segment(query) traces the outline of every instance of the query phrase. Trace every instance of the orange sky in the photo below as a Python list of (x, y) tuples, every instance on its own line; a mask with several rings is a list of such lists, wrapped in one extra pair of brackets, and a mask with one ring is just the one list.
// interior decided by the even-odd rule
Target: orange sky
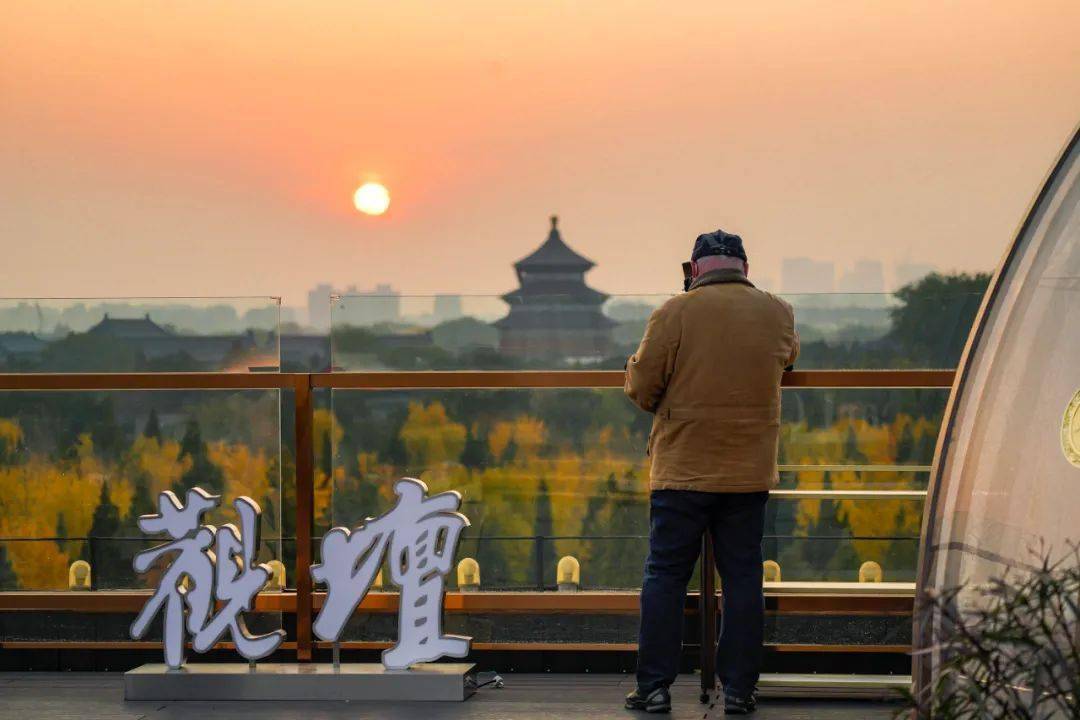
[[(1080, 118), (1080, 2), (1056, 2), (506, 2), (135, 2), (7, 3), (0, 32), (0, 296), (221, 295), (274, 294), (297, 306), (317, 281), (366, 286), (388, 281), (408, 292), (503, 292), (514, 285), (509, 265), (544, 239), (548, 214), (558, 212), (569, 244), (599, 263), (590, 282), (608, 292), (663, 292), (678, 288), (678, 267), (696, 234), (719, 226), (744, 235), (754, 272), (778, 279), (781, 257), (803, 255), (849, 263), (858, 258), (932, 263), (946, 268), (987, 269), (995, 264), (1053, 159)], [(361, 217), (351, 206), (352, 191), (365, 179), (379, 179), (391, 188), (393, 206), (382, 218)]]

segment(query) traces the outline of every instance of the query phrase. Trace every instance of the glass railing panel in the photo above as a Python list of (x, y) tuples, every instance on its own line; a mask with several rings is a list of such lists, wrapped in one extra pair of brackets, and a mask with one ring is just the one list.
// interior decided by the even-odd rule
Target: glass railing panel
[(0, 299), (0, 373), (136, 372), (277, 372), (281, 367), (280, 298), (269, 297), (230, 298), (11, 299)]
[[(282, 560), (282, 521), (293, 513), (283, 502), (280, 394), (278, 390), (210, 391), (0, 392), (0, 590), (98, 590), (143, 588), (156, 581), (154, 572), (138, 577), (130, 565), (136, 552), (165, 540), (145, 537), (136, 525), (139, 515), (156, 512), (159, 493), (171, 489), (182, 498), (193, 485), (222, 496), (219, 508), (203, 516), (205, 522), (218, 526), (238, 522), (231, 502), (243, 494), (256, 501), (263, 509), (259, 561)], [(88, 582), (81, 562), (90, 563)]]
[(944, 388), (924, 389), (786, 389), (783, 393), (779, 456), (781, 489), (878, 489), (882, 490), (925, 489), (948, 393)]
[[(860, 570), (867, 574), (863, 581), (874, 577), (887, 582), (914, 582), (923, 504), (923, 499), (861, 498), (855, 499), (792, 499), (779, 495), (771, 499), (767, 507), (766, 528), (763, 549), (764, 558), (780, 564), (780, 581), (860, 582)], [(868, 563), (875, 564), (880, 573), (864, 565)]]
[(587, 390), (333, 391), (332, 412), (316, 419), (315, 445), (329, 446), (332, 462), (316, 469), (316, 516), (321, 525), (354, 525), (393, 506), (392, 482), (405, 475), (425, 480), (431, 491), (456, 490), (463, 494), (462, 510), (472, 523), (459, 547), (459, 557), (473, 557), (480, 562), (484, 586), (501, 589), (538, 589), (538, 578), (564, 554), (587, 553), (612, 576), (611, 587), (631, 586), (644, 560), (643, 549), (636, 560), (627, 548), (617, 549), (611, 537), (648, 535), (647, 459), (642, 451), (648, 432), (648, 418), (636, 414), (619, 390)]
[[(603, 296), (566, 294), (524, 298), (512, 292), (504, 296), (442, 295), (438, 296), (348, 295), (331, 299), (331, 351), (334, 370), (345, 371), (417, 370), (598, 369), (622, 369), (627, 356), (636, 350), (650, 313), (673, 296), (668, 294)], [(781, 296), (793, 305), (803, 348), (799, 369), (955, 368), (982, 296), (979, 280), (957, 287), (930, 279), (895, 294), (834, 294)]]
[[(554, 589), (555, 566), (567, 554), (581, 562), (583, 583), (590, 588), (631, 589), (639, 587), (647, 549), (649, 461), (644, 450), (653, 417), (636, 409), (618, 388), (604, 389), (333, 391), (331, 406), (316, 413), (316, 527), (354, 526), (393, 507), (393, 481), (403, 476), (422, 478), (433, 492), (455, 489), (463, 494), (463, 512), (473, 521), (459, 547), (459, 556), (477, 559), (486, 590)], [(922, 455), (934, 440), (946, 392), (901, 389), (869, 393), (858, 390), (801, 390), (784, 392), (785, 408), (800, 398), (802, 409), (786, 414), (781, 430), (781, 482), (771, 507), (771, 532), (776, 558), (782, 550), (792, 579), (844, 581), (859, 569), (848, 567), (850, 558), (879, 559), (865, 547), (885, 548), (885, 536), (906, 552), (916, 546), (927, 472)], [(905, 559), (889, 563), (907, 578), (913, 566)], [(922, 402), (901, 397), (926, 392)], [(917, 407), (927, 416), (906, 414)]]

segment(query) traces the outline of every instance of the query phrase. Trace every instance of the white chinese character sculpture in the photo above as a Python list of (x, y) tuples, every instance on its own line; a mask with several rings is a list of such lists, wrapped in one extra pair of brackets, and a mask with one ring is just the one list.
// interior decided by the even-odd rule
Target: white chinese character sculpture
[[(188, 491), (184, 506), (172, 491), (162, 492), (158, 499), (158, 514), (141, 516), (137, 524), (147, 534), (167, 534), (172, 541), (136, 554), (133, 564), (136, 572), (145, 573), (163, 554), (176, 553), (155, 591), (131, 626), (132, 638), (142, 638), (155, 615), (163, 610), (165, 661), (170, 668), (180, 668), (184, 662), (185, 628), (192, 637), (192, 648), (201, 653), (210, 649), (230, 630), (237, 650), (246, 659), (255, 660), (270, 654), (279, 646), (285, 634), (281, 629), (258, 637), (248, 633), (241, 612), (252, 609), (254, 596), (266, 585), (271, 573), (267, 565), (254, 563), (259, 541), (261, 508), (249, 497), (239, 497), (233, 502), (240, 521), (241, 531), (230, 523), (218, 529), (211, 525), (200, 525), (201, 515), (218, 504), (219, 496), (213, 496), (196, 487)], [(217, 601), (224, 603), (222, 609), (212, 616)], [(183, 585), (184, 577), (188, 579), (188, 588)]]
[(377, 519), (370, 518), (353, 531), (343, 528), (333, 528), (322, 538), (321, 564), (311, 566), (312, 578), (327, 585), (327, 597), (313, 626), (315, 634), (323, 640), (337, 641), (347, 621), (368, 591), (385, 557), (389, 560), (390, 578), (401, 590), (399, 609), (399, 635), (397, 644), (382, 654), (383, 665), (390, 670), (403, 670), (416, 663), (433, 661), (443, 656), (466, 657), (471, 638), (441, 634), (444, 575), (451, 570), (457, 542), (468, 521), (458, 510), (462, 497), (454, 491), (426, 497), (427, 486), (419, 480), (404, 477), (393, 487), (399, 499), (395, 507)]

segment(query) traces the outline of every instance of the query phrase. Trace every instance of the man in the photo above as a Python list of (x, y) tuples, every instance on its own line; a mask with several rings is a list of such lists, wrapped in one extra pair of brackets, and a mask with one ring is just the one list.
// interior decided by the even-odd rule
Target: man
[(688, 291), (668, 301), (651, 315), (638, 350), (626, 363), (625, 393), (640, 408), (655, 415), (646, 453), (651, 456), (650, 548), (642, 590), (636, 691), (626, 697), (626, 707), (660, 713), (670, 710), (669, 687), (676, 678), (681, 652), (682, 619), (687, 586), (700, 552), (704, 531), (711, 530), (722, 591), (723, 611), (716, 666), (724, 689), (726, 714), (753, 713), (763, 651), (762, 543), (767, 492), (778, 483), (777, 463), (781, 377), (798, 356), (799, 345), (791, 305), (755, 287), (748, 278), (749, 265), (740, 237), (719, 231), (697, 237), (691, 258)]

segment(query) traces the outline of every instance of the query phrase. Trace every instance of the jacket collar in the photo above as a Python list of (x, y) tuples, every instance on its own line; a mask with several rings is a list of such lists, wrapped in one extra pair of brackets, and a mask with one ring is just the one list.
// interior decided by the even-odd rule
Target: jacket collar
[(744, 273), (736, 269), (721, 269), (708, 272), (701, 275), (692, 282), (688, 290), (693, 290), (704, 285), (730, 283), (737, 283), (754, 287), (753, 283), (748, 279)]

